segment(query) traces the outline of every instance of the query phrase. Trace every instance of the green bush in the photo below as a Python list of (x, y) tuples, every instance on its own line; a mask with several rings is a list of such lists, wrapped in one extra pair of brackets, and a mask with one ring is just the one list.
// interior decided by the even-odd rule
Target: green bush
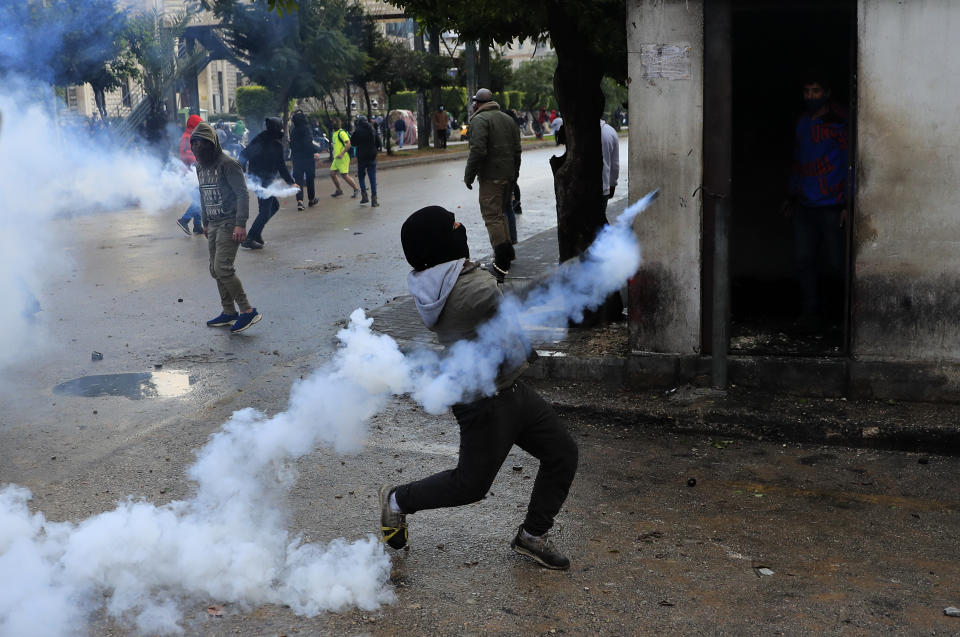
[(467, 106), (467, 95), (465, 87), (446, 87), (441, 90), (441, 102), (449, 113), (456, 119), (461, 120), (466, 116)]
[(238, 112), (247, 123), (249, 128), (258, 129), (262, 127), (264, 118), (269, 115), (276, 112), (277, 100), (266, 87), (255, 85), (237, 87), (236, 107)]
[(522, 91), (505, 91), (505, 97), (506, 103), (505, 107), (511, 109), (517, 110), (518, 112), (523, 110), (523, 101), (526, 93)]
[(390, 109), (401, 109), (417, 112), (417, 95), (415, 91), (401, 91), (390, 96)]

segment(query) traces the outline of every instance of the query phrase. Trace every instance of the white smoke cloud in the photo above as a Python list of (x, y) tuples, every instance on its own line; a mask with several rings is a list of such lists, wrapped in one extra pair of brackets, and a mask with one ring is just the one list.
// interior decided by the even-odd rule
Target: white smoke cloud
[(114, 147), (105, 139), (92, 137), (61, 126), (51, 115), (51, 100), (49, 87), (4, 75), (0, 95), (0, 112), (4, 121), (0, 134), (0, 154), (5, 158), (0, 175), (0, 226), (3, 230), (4, 248), (0, 252), (0, 311), (0, 370), (43, 343), (41, 293), (47, 282), (69, 269), (69, 261), (53, 242), (50, 223), (90, 212), (138, 207), (149, 213), (157, 213), (178, 204), (188, 205), (192, 188), (197, 189), (197, 177), (174, 158), (166, 161), (148, 153)]

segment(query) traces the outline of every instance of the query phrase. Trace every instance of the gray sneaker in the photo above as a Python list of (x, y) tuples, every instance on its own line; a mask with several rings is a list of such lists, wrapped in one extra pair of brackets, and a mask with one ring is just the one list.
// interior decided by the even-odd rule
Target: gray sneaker
[(398, 549), (402, 549), (407, 543), (408, 537), (406, 519), (406, 515), (394, 512), (390, 506), (390, 495), (394, 488), (389, 485), (383, 485), (379, 491), (379, 501), (381, 508), (381, 531), (383, 535), (382, 541), (386, 542), (391, 548)]
[(511, 548), (516, 552), (531, 558), (544, 567), (557, 570), (567, 570), (570, 565), (569, 559), (560, 553), (550, 538), (550, 534), (546, 533), (541, 536), (525, 537), (522, 524), (518, 530), (517, 534), (511, 543)]

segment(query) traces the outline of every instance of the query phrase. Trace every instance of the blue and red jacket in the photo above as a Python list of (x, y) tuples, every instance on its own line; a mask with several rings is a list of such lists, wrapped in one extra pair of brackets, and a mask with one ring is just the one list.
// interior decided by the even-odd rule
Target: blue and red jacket
[(805, 207), (845, 206), (847, 202), (849, 147), (849, 137), (846, 117), (832, 104), (829, 111), (820, 117), (814, 118), (804, 114), (798, 121), (795, 132), (794, 161), (789, 190), (792, 197)]

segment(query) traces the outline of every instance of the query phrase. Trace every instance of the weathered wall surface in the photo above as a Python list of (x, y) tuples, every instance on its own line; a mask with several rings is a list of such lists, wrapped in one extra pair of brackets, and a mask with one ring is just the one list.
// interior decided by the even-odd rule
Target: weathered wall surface
[(629, 115), (630, 129), (629, 196), (633, 201), (654, 188), (660, 188), (659, 200), (639, 217), (635, 225), (643, 250), (643, 265), (629, 287), (630, 342), (632, 350), (686, 355), (700, 353), (701, 284), (700, 280), (701, 242), (702, 123), (703, 13), (701, 0), (628, 0)]
[(956, 34), (960, 26), (960, 3), (949, 0), (919, 0), (903, 3), (880, 0), (861, 0), (859, 5), (858, 142), (857, 206), (854, 236), (853, 356), (861, 358), (960, 361), (960, 150), (960, 119), (957, 115), (960, 98), (960, 44)]

